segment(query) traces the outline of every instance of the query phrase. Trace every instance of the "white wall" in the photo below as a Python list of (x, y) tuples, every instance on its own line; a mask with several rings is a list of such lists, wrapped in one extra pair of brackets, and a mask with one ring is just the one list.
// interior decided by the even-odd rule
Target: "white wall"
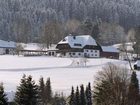
[(66, 57), (83, 57), (83, 55), (84, 57), (83, 52), (68, 52), (67, 54), (66, 52)]
[(89, 57), (100, 57), (100, 51), (98, 50), (86, 49), (84, 49), (84, 54), (85, 54)]
[(85, 55), (88, 57), (95, 58), (96, 56), (96, 58), (100, 57), (100, 51), (98, 50), (96, 50), (84, 49), (84, 52), (70, 52), (66, 53), (66, 55), (64, 56), (69, 57), (85, 57)]
[(2, 55), (6, 53), (5, 49), (4, 48), (0, 48), (0, 55)]

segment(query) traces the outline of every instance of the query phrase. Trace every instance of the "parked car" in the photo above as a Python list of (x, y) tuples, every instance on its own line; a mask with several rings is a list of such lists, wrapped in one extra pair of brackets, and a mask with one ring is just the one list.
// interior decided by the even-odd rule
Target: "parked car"
[(136, 70), (140, 70), (140, 60), (137, 60), (134, 65), (134, 69)]

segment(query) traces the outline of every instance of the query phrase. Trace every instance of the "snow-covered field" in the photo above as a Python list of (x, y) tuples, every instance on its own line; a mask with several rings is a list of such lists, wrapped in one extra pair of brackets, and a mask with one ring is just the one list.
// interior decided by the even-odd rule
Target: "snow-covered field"
[(67, 94), (70, 92), (71, 86), (77, 87), (75, 86), (83, 84), (87, 85), (88, 81), (89, 82), (93, 83), (94, 79), (95, 76), (98, 71), (102, 69), (103, 66), (110, 62), (121, 65), (126, 66), (128, 66), (128, 63), (124, 61), (114, 60), (110, 59), (100, 58), (86, 59), (88, 60), (86, 66), (86, 68), (82, 63), (81, 65), (77, 63), (78, 64), (74, 64), (71, 62), (76, 61), (80, 61), (80, 59), (78, 58), (73, 59), (69, 58), (65, 58), (47, 57), (43, 57), (45, 56), (39, 57), (32, 57), (14, 56), (2, 55), (4, 56), (0, 56), (0, 81), (4, 83), (5, 91), (8, 92), (15, 91), (17, 86), (18, 86), (23, 75), (24, 74), (28, 75), (32, 75), (34, 80), (38, 83), (39, 78), (42, 76), (46, 79), (49, 77), (51, 78), (52, 88), (54, 91), (63, 92), (65, 93), (63, 94)]

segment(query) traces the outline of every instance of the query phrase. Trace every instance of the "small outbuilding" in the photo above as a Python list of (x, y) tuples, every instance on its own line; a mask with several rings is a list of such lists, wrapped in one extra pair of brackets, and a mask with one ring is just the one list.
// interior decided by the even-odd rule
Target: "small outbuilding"
[(12, 41), (8, 41), (0, 40), (0, 55), (9, 54), (15, 54), (16, 50), (16, 43)]
[(112, 46), (102, 46), (101, 57), (109, 58), (114, 59), (119, 59), (119, 50), (116, 48)]

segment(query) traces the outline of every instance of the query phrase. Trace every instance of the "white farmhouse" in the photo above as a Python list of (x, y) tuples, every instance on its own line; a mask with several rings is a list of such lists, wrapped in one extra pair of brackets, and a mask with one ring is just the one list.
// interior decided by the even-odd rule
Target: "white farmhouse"
[(100, 51), (102, 50), (100, 45), (89, 35), (80, 35), (76, 36), (74, 35), (70, 35), (68, 36), (67, 36), (57, 44), (56, 48), (58, 49), (57, 54), (58, 52), (61, 56), (70, 57), (84, 57), (95, 58), (93, 57), (97, 58), (100, 57)]

